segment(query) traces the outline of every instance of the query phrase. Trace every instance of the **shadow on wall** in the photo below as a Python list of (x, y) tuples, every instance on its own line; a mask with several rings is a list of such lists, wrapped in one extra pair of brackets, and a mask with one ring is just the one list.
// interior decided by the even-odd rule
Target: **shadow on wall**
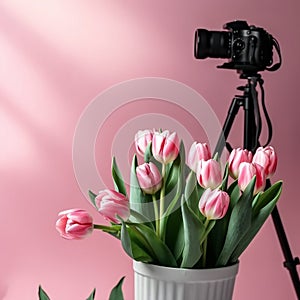
[[(39, 74), (39, 76), (46, 76), (47, 82), (53, 84), (54, 88), (60, 91), (67, 91), (73, 87), (72, 81), (62, 80), (62, 78), (70, 78), (69, 70), (77, 70), (77, 73), (80, 74), (89, 80), (94, 80), (89, 74), (89, 70), (83, 70), (82, 65), (74, 59), (70, 59), (71, 56), (58, 50), (55, 46), (55, 40), (52, 44), (47, 36), (40, 35), (36, 30), (25, 23), (21, 23), (19, 18), (14, 16), (14, 11), (8, 11), (4, 5), (0, 5), (1, 29), (3, 35), (15, 49), (19, 49), (21, 54), (26, 58), (26, 61), (31, 60), (32, 64)], [(60, 73), (60, 77), (56, 75)]]

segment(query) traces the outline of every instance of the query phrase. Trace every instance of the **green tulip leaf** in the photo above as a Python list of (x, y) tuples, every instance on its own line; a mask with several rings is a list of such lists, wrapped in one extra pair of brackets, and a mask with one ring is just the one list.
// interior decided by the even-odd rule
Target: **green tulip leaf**
[(213, 160), (219, 161), (219, 156), (218, 152), (216, 152), (213, 157)]
[(132, 249), (132, 244), (127, 227), (124, 221), (122, 221), (121, 234), (121, 240), (122, 246), (126, 253), (132, 258), (134, 258), (133, 252)]
[(124, 300), (122, 289), (123, 282), (125, 277), (122, 277), (115, 287), (113, 289), (111, 292), (109, 299), (110, 300)]
[(88, 194), (91, 202), (92, 203), (94, 207), (96, 207), (95, 200), (95, 198), (98, 196), (96, 194), (89, 190)]
[(254, 186), (255, 186), (256, 177), (255, 175), (246, 188), (244, 192), (234, 207), (233, 207), (229, 222), (226, 236), (224, 245), (216, 264), (218, 266), (225, 266), (228, 264), (233, 252), (249, 229), (251, 225), (252, 209), (252, 203)]
[(282, 187), (282, 181), (278, 181), (270, 187), (267, 190), (260, 194), (258, 199), (256, 199), (256, 200), (253, 207), (253, 213), (255, 214), (257, 213), (265, 206), (276, 197), (279, 197)]
[(43, 290), (41, 286), (39, 286), (38, 297), (39, 295), (39, 300), (50, 300), (49, 296), (48, 296), (44, 290)]
[(257, 193), (252, 202), (252, 212), (254, 215), (256, 211), (258, 211), (260, 210), (256, 208), (257, 204), (258, 203), (260, 198), (263, 193), (264, 192), (261, 192)]
[[(167, 222), (165, 240), (166, 244), (173, 254), (177, 262), (181, 256), (184, 246), (184, 236), (183, 227), (182, 216), (180, 207), (174, 211), (171, 208), (169, 214), (167, 213), (165, 218), (161, 219), (164, 223), (167, 219)], [(175, 203), (177, 203), (180, 195), (176, 195)]]
[[(177, 262), (179, 261), (182, 255), (184, 247), (184, 231), (183, 222), (177, 222), (178, 224), (177, 230), (172, 232), (168, 234), (168, 236), (170, 235), (171, 242), (170, 240), (169, 242), (167, 238), (169, 248), (171, 247), (169, 246), (170, 244), (172, 248), (171, 249)], [(178, 220), (177, 214), (174, 214), (174, 224), (175, 220)], [(181, 211), (179, 208), (176, 212), (181, 216)], [(170, 218), (171, 220), (173, 216), (171, 214)]]
[(182, 141), (180, 145), (180, 150), (179, 154), (174, 162), (173, 161), (171, 172), (173, 173), (172, 180), (176, 180), (176, 184), (172, 183), (172, 191), (171, 186), (167, 181), (166, 185), (167, 185), (165, 197), (165, 205), (166, 209), (161, 220), (161, 237), (164, 242), (165, 240), (167, 245), (174, 255), (177, 256), (182, 248), (181, 246), (181, 242), (176, 239), (181, 237), (179, 236), (182, 225), (182, 221), (180, 205), (180, 198), (184, 187), (185, 181), (184, 173), (185, 165), (185, 150)]
[(230, 208), (233, 209), (233, 208), (239, 200), (241, 191), (240, 190), (238, 185), (238, 181), (236, 180), (228, 187), (227, 192), (230, 196)]
[(205, 232), (205, 228), (204, 224), (200, 221), (193, 211), (191, 211), (186, 202), (184, 196), (182, 196), (181, 203), (181, 207), (183, 220), (184, 232), (184, 248), (183, 250), (181, 268), (192, 268), (200, 259), (203, 253), (200, 244)]
[(159, 265), (171, 267), (177, 267), (177, 262), (172, 253), (165, 243), (163, 243), (161, 239), (157, 236), (155, 232), (147, 226), (143, 224), (126, 224), (131, 228), (135, 228), (139, 231), (139, 235), (143, 238), (148, 248), (155, 257), (156, 260)]
[[(282, 181), (276, 183), (269, 189), (273, 189), (267, 193), (270, 197), (264, 206), (257, 212), (252, 217), (251, 227), (249, 229), (234, 251), (231, 256), (231, 262), (236, 262), (239, 257), (248, 246), (261, 228), (273, 210), (280, 196), (282, 188)], [(265, 194), (263, 193), (260, 198)], [(266, 199), (262, 199), (263, 202)]]
[(132, 209), (130, 209), (130, 221), (134, 223), (143, 223), (147, 225), (153, 230), (155, 230), (155, 228), (153, 224), (148, 218), (143, 215)]
[(123, 178), (119, 169), (117, 165), (115, 157), (113, 157), (112, 164), (112, 176), (114, 183), (115, 190), (120, 193), (126, 196), (127, 196), (127, 193)]
[(183, 143), (181, 142), (180, 146), (180, 150), (178, 155), (176, 159), (171, 163), (166, 166), (166, 178), (165, 176), (166, 184), (166, 193), (168, 193), (172, 191), (176, 186), (178, 182), (178, 177), (183, 175), (182, 174), (183, 169), (184, 171), (185, 157), (185, 151)]
[[(167, 222), (169, 216), (180, 207), (179, 204), (177, 208), (178, 201), (180, 198), (182, 191), (183, 188), (182, 183), (182, 179), (179, 175), (178, 180), (178, 181), (176, 193), (172, 200), (169, 204), (165, 212), (161, 221), (163, 222)], [(177, 221), (178, 223), (178, 220)]]
[(228, 210), (227, 213), (222, 219), (215, 220), (215, 223), (213, 228), (208, 236), (207, 253), (210, 253), (207, 257), (207, 266), (212, 266), (213, 268), (216, 264), (216, 261), (220, 254), (223, 248), (225, 241), (227, 233), (229, 221), (230, 219), (230, 213)]
[[(170, 203), (172, 203), (174, 198), (178, 199), (178, 193), (179, 189), (181, 194), (182, 188), (183, 180), (185, 176), (184, 174), (185, 166), (185, 151), (183, 143), (181, 142), (180, 146), (180, 150), (178, 155), (176, 159), (172, 162), (166, 165), (165, 179), (165, 205), (167, 208), (170, 204), (173, 208), (173, 210), (175, 210), (180, 207), (179, 206), (174, 209), (173, 204)], [(178, 184), (182, 184), (179, 187)]]
[(90, 295), (86, 300), (94, 300), (96, 292), (96, 289), (94, 289)]
[(198, 193), (197, 182), (196, 174), (192, 171), (191, 171), (187, 178), (186, 183), (184, 194), (186, 201), (187, 204), (192, 211), (200, 218), (201, 212), (200, 214), (199, 205), (199, 200), (200, 198)]
[(228, 183), (228, 179), (229, 171), (228, 162), (225, 167), (225, 169), (222, 182), (221, 186), (221, 190), (226, 191), (227, 189)]
[[(182, 177), (179, 172), (179, 176), (177, 178), (178, 181), (176, 187), (176, 193), (171, 195), (169, 193), (168, 197), (171, 196), (171, 201), (168, 206), (161, 220), (162, 228), (165, 228), (164, 233), (164, 240), (168, 247), (174, 255), (176, 261), (178, 261), (182, 253), (184, 245), (183, 234), (183, 226), (182, 217), (179, 200), (182, 193), (183, 187), (183, 182)], [(180, 167), (179, 170), (180, 173)]]
[(155, 260), (154, 254), (149, 254), (148, 251), (150, 250), (148, 245), (146, 244), (145, 243), (144, 238), (137, 235), (137, 232), (133, 231), (129, 226), (128, 228), (126, 224), (122, 219), (121, 236), (121, 240), (122, 246), (125, 252), (132, 258), (137, 261), (141, 261), (145, 263), (153, 263)]
[[(181, 203), (181, 199), (182, 195), (185, 191), (186, 185), (186, 179), (190, 171), (185, 162), (185, 148), (183, 143), (181, 140), (180, 147), (179, 156), (175, 162), (179, 163), (177, 182), (177, 187), (176, 194), (173, 200), (168, 208), (166, 213), (169, 215), (168, 219), (166, 239), (168, 244), (178, 263), (178, 265), (181, 265), (182, 259), (182, 255), (184, 248), (185, 243), (184, 238), (184, 227), (182, 214)], [(194, 203), (198, 201), (195, 199)], [(191, 201), (193, 199), (188, 199)]]
[(153, 156), (152, 155), (152, 150), (151, 152), (152, 146), (152, 142), (151, 142), (147, 145), (144, 155), (144, 161), (147, 163), (149, 163)]

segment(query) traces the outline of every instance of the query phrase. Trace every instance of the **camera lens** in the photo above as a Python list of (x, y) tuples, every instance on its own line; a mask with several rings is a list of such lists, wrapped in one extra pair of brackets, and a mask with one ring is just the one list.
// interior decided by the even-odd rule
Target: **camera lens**
[(200, 59), (204, 59), (208, 57), (215, 58), (230, 58), (231, 56), (230, 42), (231, 34), (230, 32), (218, 31), (209, 31), (205, 29), (197, 29), (195, 33), (194, 54), (195, 58)]

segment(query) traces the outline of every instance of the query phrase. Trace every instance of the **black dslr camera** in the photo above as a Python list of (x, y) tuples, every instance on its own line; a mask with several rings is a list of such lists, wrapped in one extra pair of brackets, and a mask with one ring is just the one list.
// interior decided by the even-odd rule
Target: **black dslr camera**
[[(265, 70), (274, 71), (278, 69), (281, 65), (281, 57), (279, 45), (275, 38), (262, 28), (254, 26), (249, 26), (246, 21), (235, 21), (224, 24), (223, 28), (229, 31), (209, 31), (205, 29), (197, 29), (195, 33), (194, 56), (198, 59), (204, 59), (208, 57), (215, 58), (228, 58), (229, 62), (217, 67), (221, 68), (234, 69), (245, 72), (256, 72)], [(272, 66), (273, 62), (273, 45), (277, 51), (280, 61), (280, 62)]]

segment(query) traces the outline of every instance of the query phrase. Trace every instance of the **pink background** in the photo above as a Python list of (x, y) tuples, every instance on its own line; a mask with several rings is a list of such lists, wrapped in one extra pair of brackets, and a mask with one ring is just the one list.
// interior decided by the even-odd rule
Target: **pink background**
[[(299, 0), (275, 1), (258, 0), (164, 1), (118, 1), (106, 0), (70, 1), (66, 0), (34, 1), (7, 0), (0, 3), (0, 137), (1, 141), (0, 154), (1, 193), (0, 216), (1, 223), (0, 290), (0, 299), (10, 300), (21, 299), (37, 299), (38, 284), (42, 285), (52, 299), (86, 299), (93, 288), (97, 288), (96, 300), (107, 300), (111, 289), (122, 276), (126, 275), (124, 286), (126, 300), (133, 300), (133, 273), (131, 269), (131, 261), (123, 252), (118, 241), (104, 234), (97, 232), (84, 241), (67, 241), (60, 238), (54, 227), (58, 211), (74, 207), (89, 209), (98, 224), (104, 221), (93, 209), (79, 189), (73, 170), (72, 159), (72, 142), (77, 122), (84, 109), (101, 91), (125, 80), (150, 76), (170, 78), (184, 83), (204, 95), (222, 123), (237, 85), (243, 84), (234, 71), (215, 69), (223, 60), (196, 61), (193, 57), (194, 30), (199, 27), (217, 30), (221, 30), (223, 23), (237, 19), (244, 19), (255, 25), (263, 27), (277, 38), (281, 45), (284, 61), (282, 68), (276, 73), (264, 72), (267, 105), (274, 125), (273, 145), (277, 148), (280, 160), (276, 179), (284, 179), (284, 189), (279, 208), (294, 254), (300, 254), (299, 227), (299, 215), (300, 203), (296, 190), (298, 181), (298, 169), (297, 150), (299, 146), (299, 56), (300, 50), (299, 27)], [(296, 298), (287, 272), (282, 266), (283, 256), (270, 219), (255, 240), (243, 255), (235, 291), (234, 299), (270, 299), (277, 300)], [(241, 145), (240, 127), (234, 129), (231, 140), (234, 145)], [(132, 110), (125, 110), (120, 114), (125, 121), (132, 117)], [(107, 126), (106, 136), (114, 136), (116, 128)], [(97, 143), (97, 155), (108, 145)], [(110, 164), (110, 157), (104, 157), (105, 161)], [(110, 175), (106, 168), (104, 176)]]

